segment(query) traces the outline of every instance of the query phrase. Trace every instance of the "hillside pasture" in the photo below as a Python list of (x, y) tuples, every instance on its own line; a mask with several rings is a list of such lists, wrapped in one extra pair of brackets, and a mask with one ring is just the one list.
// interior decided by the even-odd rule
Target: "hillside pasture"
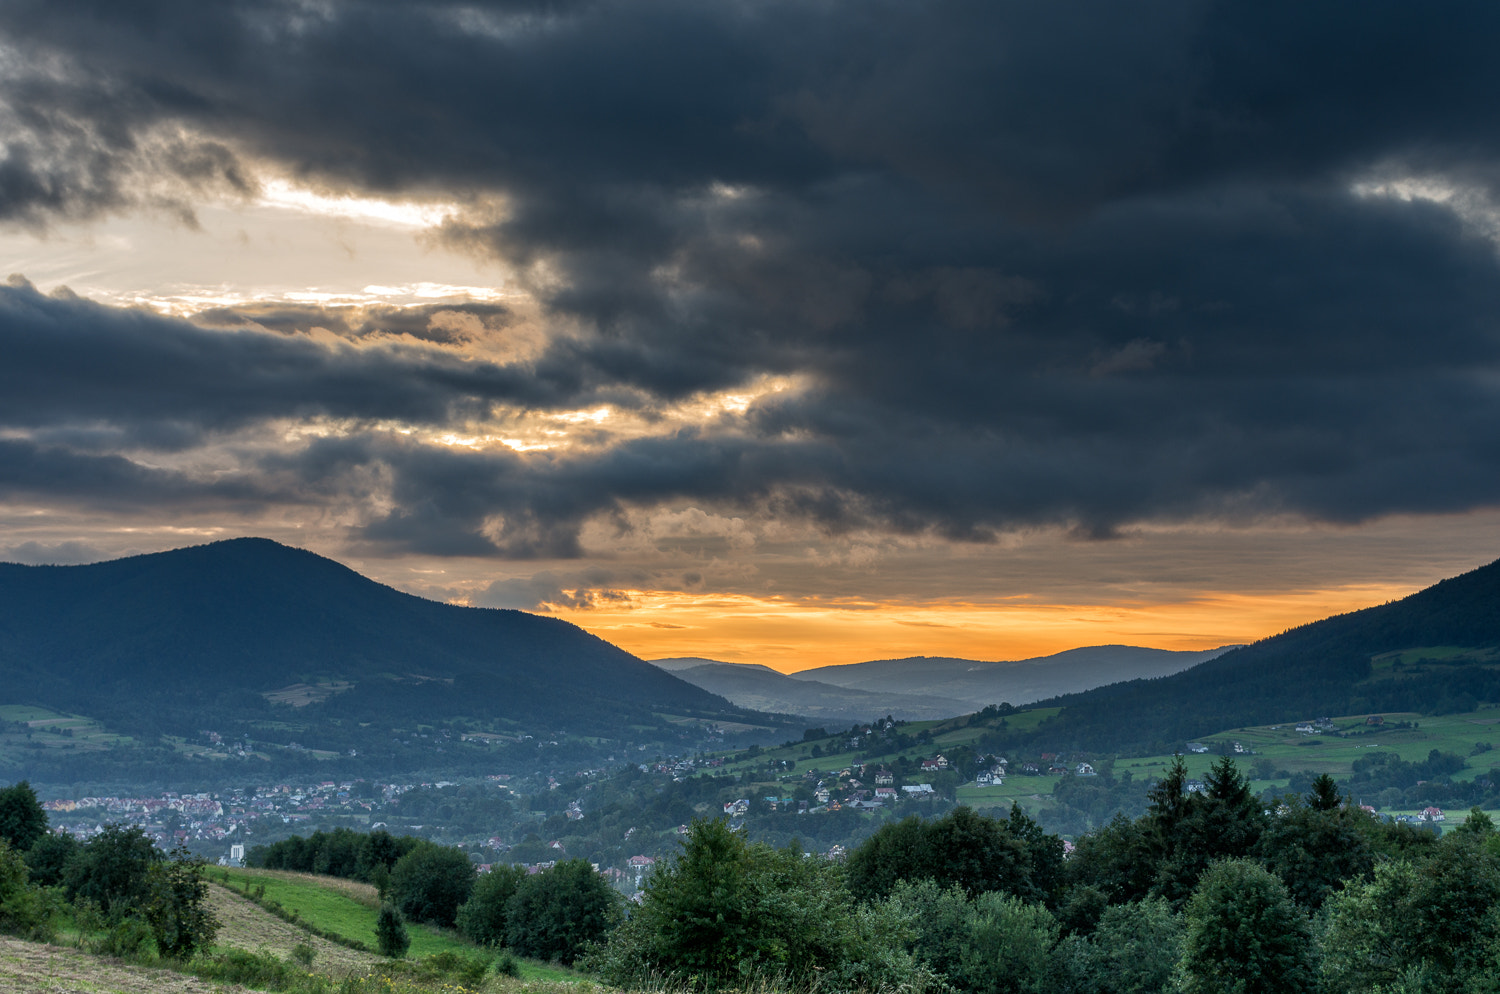
[(5, 723), (0, 729), (0, 758), (18, 758), (19, 750), (52, 749), (68, 749), (80, 751), (96, 751), (133, 744), (132, 738), (111, 732), (95, 719), (39, 706), (13, 705), (0, 705), (0, 720)]
[[(289, 871), (243, 868), (230, 869), (212, 868), (210, 879), (228, 884), (215, 889), (253, 909), (255, 913), (293, 931), (288, 933), (265, 922), (255, 922), (248, 911), (237, 909), (244, 921), (234, 934), (240, 938), (231, 944), (257, 952), (263, 947), (284, 959), (299, 941), (319, 951), (315, 966), (324, 961), (324, 948), (329, 962), (354, 964), (379, 961), (378, 955), (352, 950), (316, 936), (294, 924), (285, 922), (242, 897), (247, 882), (252, 890), (264, 885), (266, 900), (274, 900), (288, 911), (295, 911), (300, 920), (324, 932), (364, 943), (372, 951), (377, 948), (374, 930), (381, 901), (375, 887), (358, 881)], [(453, 932), (415, 923), (406, 924), (411, 941), (406, 958), (417, 959), (446, 952), (473, 958), (487, 953)], [(584, 978), (573, 971), (548, 964), (518, 958), (522, 980), (575, 982)], [(228, 941), (221, 935), (220, 946)]]
[(382, 960), (376, 953), (357, 951), (312, 934), (300, 927), (277, 917), (231, 889), (215, 883), (209, 890), (209, 904), (222, 922), (216, 943), (218, 947), (270, 953), (286, 961), (292, 950), (300, 944), (312, 948), (315, 954), (312, 968), (334, 977), (342, 977), (352, 972), (364, 973)]

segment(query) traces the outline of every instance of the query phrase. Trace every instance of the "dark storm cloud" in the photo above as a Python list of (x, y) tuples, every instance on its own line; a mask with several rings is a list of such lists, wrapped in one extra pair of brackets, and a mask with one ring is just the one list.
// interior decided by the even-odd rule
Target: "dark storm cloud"
[[(489, 401), (531, 409), (637, 398), (666, 402), (793, 373), (807, 388), (758, 401), (747, 418), (586, 454), (491, 454), (439, 449), (369, 431), (283, 453), (264, 466), (306, 493), (331, 496), (377, 468), (392, 480), (394, 507), (362, 531), (366, 541), (452, 554), (577, 556), (581, 523), (632, 506), (685, 500), (797, 516), (833, 531), (874, 527), (978, 540), (1015, 525), (1063, 525), (1099, 537), (1141, 520), (1298, 514), (1346, 522), (1390, 512), (1462, 510), (1500, 500), (1500, 322), (1494, 216), (1461, 218), (1452, 206), (1351, 193), (1354, 182), (1420, 176), (1468, 189), (1467, 210), (1492, 211), (1497, 180), (1500, 7), (1471, 1), (1419, 18), (1405, 4), (905, 2), (253, 3), (17, 2), (0, 7), (0, 30), (19, 53), (5, 97), (15, 135), (0, 166), (0, 216), (22, 219), (83, 215), (141, 201), (145, 176), (192, 188), (252, 189), (253, 164), (267, 160), (315, 185), (474, 204), (442, 227), (446, 242), (520, 266), (545, 263), (542, 306), (574, 328), (526, 366), (492, 367), (395, 347), (333, 349), (296, 334), (226, 333), (9, 290), (0, 301), (0, 343), (20, 361), (0, 371), (0, 418), (84, 451), (87, 432), (216, 428), (311, 414), (440, 422)], [(420, 308), (375, 315), (265, 307), (203, 317), (291, 333), (318, 324), (353, 340), (391, 333), (456, 342)]]
[(355, 340), (380, 336), (403, 336), (441, 344), (457, 344), (473, 340), (464, 320), (444, 320), (453, 318), (470, 319), (477, 328), (501, 328), (509, 323), (510, 311), (501, 305), (469, 302), (456, 302), (400, 307), (391, 305), (321, 306), (275, 302), (206, 309), (193, 316), (193, 323), (214, 327), (237, 327), (252, 325), (287, 334), (306, 333), (319, 328)]
[(188, 322), (147, 312), (106, 307), (65, 294), (46, 297), (21, 280), (0, 287), (0, 378), (0, 425), (31, 428), (135, 429), (134, 439), (144, 445), (188, 444), (204, 431), (235, 429), (267, 419), (318, 416), (363, 419), (394, 418), (439, 425), (498, 401), (545, 405), (571, 391), (558, 391), (536, 370), (469, 361), (428, 348), (388, 344), (356, 348), (257, 330), (206, 330)]
[(0, 440), (0, 497), (9, 500), (37, 499), (66, 502), (105, 511), (142, 512), (192, 505), (229, 510), (252, 510), (272, 503), (294, 500), (295, 494), (275, 490), (261, 481), (236, 474), (226, 478), (199, 479), (181, 471), (146, 466), (120, 456), (83, 454), (21, 440)]
[(567, 574), (545, 569), (527, 578), (513, 578), (491, 582), (475, 599), (474, 606), (534, 610), (545, 605), (577, 610), (585, 610), (604, 605), (629, 601), (628, 595), (612, 588), (618, 577), (611, 571), (595, 567)]

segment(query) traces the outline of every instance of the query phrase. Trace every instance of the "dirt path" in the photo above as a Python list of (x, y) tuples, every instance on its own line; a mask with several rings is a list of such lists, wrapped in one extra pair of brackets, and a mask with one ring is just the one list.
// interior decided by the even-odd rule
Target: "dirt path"
[(95, 956), (72, 948), (48, 945), (0, 936), (0, 991), (4, 994), (35, 994), (40, 991), (55, 994), (222, 994), (239, 994), (248, 990), (244, 987), (203, 980), (169, 971), (129, 965)]
[(289, 958), (291, 949), (300, 943), (308, 945), (316, 953), (312, 969), (341, 979), (353, 970), (364, 974), (370, 966), (382, 961), (377, 955), (350, 949), (312, 934), (267, 912), (245, 898), (217, 884), (210, 886), (210, 905), (223, 923), (215, 944), (257, 952), (264, 950), (284, 960)]

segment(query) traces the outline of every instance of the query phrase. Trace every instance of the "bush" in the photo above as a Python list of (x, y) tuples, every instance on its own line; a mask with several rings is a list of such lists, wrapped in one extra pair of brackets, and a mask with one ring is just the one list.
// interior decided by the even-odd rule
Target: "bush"
[(57, 904), (53, 895), (30, 884), (28, 870), (21, 853), (0, 838), (0, 931), (36, 940), (50, 940), (56, 933)]
[(449, 950), (426, 956), (417, 965), (416, 974), (419, 978), (453, 980), (460, 988), (480, 986), (489, 966), (489, 958), (471, 958)]
[(125, 959), (131, 959), (139, 956), (151, 939), (151, 930), (145, 922), (132, 914), (124, 916), (116, 920), (107, 933), (93, 945), (94, 951), (100, 954)]
[(188, 960), (197, 951), (211, 946), (220, 926), (218, 919), (207, 904), (208, 886), (204, 878), (205, 862), (201, 857), (194, 856), (180, 844), (171, 854), (169, 862), (151, 867), (150, 895), (144, 907), (144, 916), (151, 929), (158, 951), (163, 957)]
[(404, 956), (410, 944), (410, 939), (398, 910), (389, 903), (384, 903), (380, 910), (376, 926), (376, 936), (378, 949), (381, 955), (393, 958), (400, 958)]

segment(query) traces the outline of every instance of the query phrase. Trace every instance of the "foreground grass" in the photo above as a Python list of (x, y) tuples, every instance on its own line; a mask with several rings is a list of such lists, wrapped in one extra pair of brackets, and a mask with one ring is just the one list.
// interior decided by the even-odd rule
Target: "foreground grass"
[(515, 979), (490, 974), (473, 981), (456, 981), (451, 977), (424, 975), (416, 968), (406, 965), (385, 973), (380, 966), (333, 976), (303, 970), (265, 955), (253, 956), (245, 954), (199, 958), (187, 964), (167, 962), (147, 957), (141, 962), (127, 962), (93, 954), (71, 946), (47, 944), (0, 936), (0, 994), (31, 994), (38, 991), (77, 992), (109, 992), (113, 994), (247, 994), (251, 991), (273, 991), (282, 994), (609, 994), (609, 990), (595, 985), (561, 984), (554, 981)]

